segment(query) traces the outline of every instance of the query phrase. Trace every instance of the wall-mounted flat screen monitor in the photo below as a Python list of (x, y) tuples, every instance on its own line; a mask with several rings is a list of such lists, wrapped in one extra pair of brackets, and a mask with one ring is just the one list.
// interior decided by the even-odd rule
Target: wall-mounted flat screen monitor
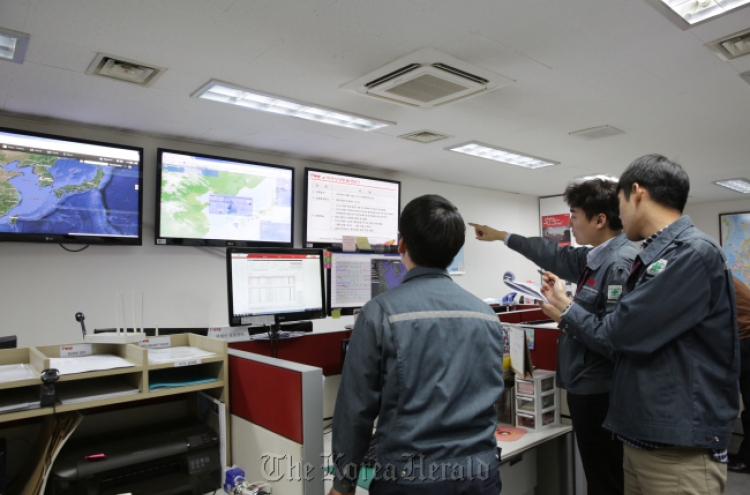
[(371, 245), (396, 244), (398, 235), (398, 222), (400, 211), (400, 182), (310, 169), (305, 169), (305, 229), (304, 244), (309, 247), (323, 247), (335, 244), (341, 244), (344, 236), (366, 237)]
[(315, 249), (253, 248), (227, 248), (227, 267), (228, 301), (230, 326), (250, 325), (257, 321), (255, 317), (272, 314), (275, 322), (325, 318), (325, 306), (323, 264), (323, 251)]
[(406, 269), (399, 255), (394, 255), (363, 253), (346, 253), (332, 252), (331, 257), (331, 266), (327, 285), (328, 315), (330, 316), (333, 310), (338, 310), (345, 315), (351, 315), (371, 299), (401, 284), (406, 273)]
[(162, 149), (158, 149), (158, 158), (156, 236), (156, 245), (227, 246), (271, 246), (292, 247), (294, 174), (294, 168)]
[(141, 245), (142, 183), (142, 149), (133, 147), (0, 128), (0, 241), (52, 242), (57, 243), (129, 245)]

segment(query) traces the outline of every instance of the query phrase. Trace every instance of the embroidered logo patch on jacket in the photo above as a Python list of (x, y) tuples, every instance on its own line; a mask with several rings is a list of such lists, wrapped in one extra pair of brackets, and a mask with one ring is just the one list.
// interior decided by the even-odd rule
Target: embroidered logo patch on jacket
[(615, 300), (619, 298), (621, 296), (622, 292), (622, 285), (609, 285), (607, 291), (607, 296), (608, 300)]
[(663, 272), (667, 265), (668, 261), (664, 259), (660, 259), (649, 266), (647, 270), (647, 274), (654, 276), (659, 274)]

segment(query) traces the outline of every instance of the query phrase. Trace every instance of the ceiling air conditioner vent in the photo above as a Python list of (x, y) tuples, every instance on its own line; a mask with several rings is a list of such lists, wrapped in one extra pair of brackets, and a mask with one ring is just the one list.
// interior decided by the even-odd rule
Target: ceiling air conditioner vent
[(377, 70), (342, 86), (341, 89), (406, 105), (423, 108), (435, 107), (510, 84), (512, 80), (432, 49), (427, 48), (418, 51), (384, 66)]
[(432, 65), (437, 68), (471, 80), (479, 84), (488, 84), (489, 80), (461, 70), (442, 63), (437, 63)]
[(165, 68), (151, 66), (132, 60), (100, 53), (98, 53), (86, 71), (86, 75), (96, 75), (148, 87), (160, 77), (166, 70)]
[(748, 29), (709, 43), (706, 45), (723, 60), (728, 61), (750, 54), (750, 29)]
[(569, 135), (586, 139), (591, 140), (622, 134), (624, 134), (624, 131), (608, 125), (604, 125), (571, 132)]
[(451, 136), (442, 134), (432, 131), (426, 130), (422, 130), (402, 135), (397, 137), (403, 139), (413, 141), (425, 144), (449, 138)]
[(406, 66), (396, 70), (377, 79), (366, 84), (365, 86), (368, 88), (373, 87), (399, 76), (411, 71), (412, 70), (420, 67), (420, 64), (410, 64)]

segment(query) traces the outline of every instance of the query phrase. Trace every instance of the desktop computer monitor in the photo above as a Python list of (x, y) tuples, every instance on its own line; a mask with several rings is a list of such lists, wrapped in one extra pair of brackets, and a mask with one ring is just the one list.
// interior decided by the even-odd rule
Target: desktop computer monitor
[(6, 336), (0, 337), (0, 349), (15, 349), (17, 346), (17, 338), (14, 334), (13, 336)]
[(306, 247), (325, 247), (334, 244), (342, 244), (344, 236), (366, 237), (371, 245), (397, 245), (401, 184), (397, 181), (317, 170), (307, 168), (305, 172), (305, 205), (303, 242)]
[(330, 316), (333, 310), (338, 310), (345, 315), (350, 315), (374, 297), (401, 284), (406, 273), (406, 269), (398, 255), (363, 253), (348, 253), (332, 252), (331, 257), (331, 269), (329, 274), (327, 288), (329, 305), (327, 311)]
[(325, 307), (323, 264), (323, 251), (315, 249), (265, 248), (227, 248), (227, 273), (229, 320), (230, 326), (254, 325), (258, 320), (257, 316), (273, 316), (275, 323), (308, 319), (319, 319), (325, 317)]

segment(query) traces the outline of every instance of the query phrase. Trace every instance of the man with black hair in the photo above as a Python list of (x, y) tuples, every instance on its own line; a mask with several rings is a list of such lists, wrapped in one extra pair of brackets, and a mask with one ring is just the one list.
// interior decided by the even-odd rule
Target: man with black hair
[(446, 270), (465, 242), (465, 225), (456, 207), (441, 196), (428, 195), (415, 198), (404, 208), (399, 221), (400, 236), (398, 250), (408, 271), (402, 284), (374, 298), (364, 305), (356, 321), (345, 361), (334, 412), (332, 449), (335, 468), (332, 495), (355, 491), (359, 465), (369, 447), (374, 421), (378, 418), (375, 478), (370, 487), (371, 494), (436, 494), (497, 495), (500, 491), (499, 465), (495, 438), (496, 414), (493, 406), (501, 397), (503, 389), (502, 360), (504, 342), (501, 324), (489, 306), (454, 283)]
[(689, 217), (681, 215), (689, 193), (689, 179), (682, 167), (660, 155), (648, 155), (635, 160), (623, 173), (618, 184), (620, 215), (627, 237), (633, 241), (643, 241), (623, 288), (623, 294), (614, 310), (603, 317), (588, 311), (577, 302), (567, 299), (563, 282), (553, 274), (546, 274), (543, 290), (551, 304), (542, 307), (552, 314), (559, 314), (560, 328), (592, 349), (615, 353), (616, 359), (609, 411), (604, 426), (624, 442), (625, 494), (661, 494), (666, 493), (717, 494), (723, 492), (726, 480), (727, 448), (739, 407), (739, 352), (733, 280), (721, 248), (709, 237), (694, 227)]
[[(570, 208), (570, 226), (577, 243), (591, 247), (561, 247), (556, 243), (540, 237), (526, 237), (501, 231), (482, 225), (473, 224), (477, 239), (485, 241), (499, 240), (541, 267), (568, 280), (578, 280), (578, 287), (575, 300), (588, 311), (601, 316), (612, 311), (617, 303), (637, 250), (622, 232), (615, 183), (597, 179), (570, 185), (565, 189), (564, 198)], [(623, 494), (623, 446), (602, 425), (607, 415), (614, 363), (612, 353), (607, 351), (603, 354), (590, 350), (569, 335), (561, 334), (558, 346), (557, 385), (567, 391), (567, 400), (590, 494)]]
[(750, 288), (735, 276), (733, 277), (736, 295), (738, 330), (741, 351), (739, 387), (744, 405), (744, 409), (741, 414), (741, 419), (744, 437), (740, 445), (738, 453), (734, 456), (730, 455), (728, 466), (729, 471), (744, 473), (750, 473), (750, 435)]

